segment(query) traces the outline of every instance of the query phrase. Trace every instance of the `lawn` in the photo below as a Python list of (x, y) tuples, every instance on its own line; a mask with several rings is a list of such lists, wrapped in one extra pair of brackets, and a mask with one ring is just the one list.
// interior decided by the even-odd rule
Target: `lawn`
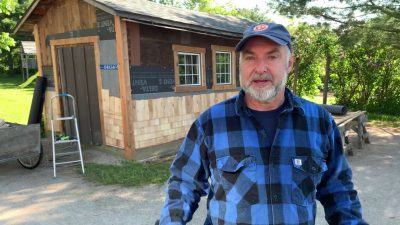
[[(172, 160), (167, 160), (165, 161), (160, 161), (148, 163), (141, 163), (134, 161), (126, 161), (119, 165), (106, 165), (93, 163), (89, 163), (85, 164), (85, 173), (84, 178), (90, 181), (101, 184), (106, 185), (113, 185), (128, 186), (139, 187), (150, 184), (161, 184), (165, 183), (169, 176), (169, 168)], [(79, 168), (76, 170), (80, 172)]]
[(20, 76), (15, 76), (13, 77), (4, 75), (0, 75), (0, 118), (4, 119), (7, 122), (11, 122), (21, 124), (27, 124), (28, 121), (30, 108), (34, 89), (34, 83), (25, 88), (19, 88), (18, 85), (22, 83)]

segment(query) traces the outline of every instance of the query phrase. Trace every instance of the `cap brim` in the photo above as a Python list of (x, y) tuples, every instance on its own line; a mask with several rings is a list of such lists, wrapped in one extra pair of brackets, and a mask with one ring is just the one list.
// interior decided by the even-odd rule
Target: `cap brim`
[(243, 39), (237, 44), (235, 48), (236, 52), (237, 52), (241, 51), (244, 46), (248, 40), (254, 37), (262, 37), (270, 40), (280, 45), (287, 45), (289, 44), (285, 41), (279, 38), (277, 38), (271, 35), (267, 35), (255, 34), (254, 35), (250, 35)]

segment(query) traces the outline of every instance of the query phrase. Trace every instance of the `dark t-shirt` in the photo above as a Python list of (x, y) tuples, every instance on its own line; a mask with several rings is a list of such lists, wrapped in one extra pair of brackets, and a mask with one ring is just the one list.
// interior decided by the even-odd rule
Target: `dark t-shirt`
[(279, 120), (279, 116), (281, 112), (282, 112), (284, 108), (284, 104), (281, 105), (281, 106), (276, 109), (269, 111), (258, 111), (251, 109), (249, 110), (252, 114), (261, 125), (261, 126), (266, 132), (267, 136), (268, 146), (272, 146)]

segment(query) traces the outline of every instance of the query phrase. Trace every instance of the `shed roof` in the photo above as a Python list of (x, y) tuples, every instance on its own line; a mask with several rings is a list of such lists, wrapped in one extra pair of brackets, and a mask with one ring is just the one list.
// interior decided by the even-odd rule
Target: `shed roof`
[[(146, 0), (84, 0), (85, 2), (111, 14), (119, 16), (127, 20), (150, 25), (163, 26), (175, 29), (180, 29), (221, 36), (240, 38), (245, 28), (254, 22), (248, 20), (230, 16), (224, 16), (184, 9), (171, 6), (163, 5)], [(31, 34), (33, 29), (33, 25), (39, 21), (45, 14), (55, 0), (35, 0), (27, 11), (24, 17), (20, 20), (13, 33), (27, 33)]]
[(30, 55), (36, 55), (36, 49), (35, 42), (33, 41), (21, 41), (21, 43), (22, 53)]

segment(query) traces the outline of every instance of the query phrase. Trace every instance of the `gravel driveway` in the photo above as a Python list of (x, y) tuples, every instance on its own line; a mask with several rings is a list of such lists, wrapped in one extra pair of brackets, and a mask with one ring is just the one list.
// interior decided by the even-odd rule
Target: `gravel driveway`
[[(12, 161), (0, 164), (0, 225), (41, 224), (45, 225), (82, 224), (104, 224), (121, 225), (125, 224), (152, 225), (158, 218), (160, 209), (163, 203), (165, 186), (152, 185), (139, 188), (124, 188), (117, 186), (101, 186), (83, 180), (80, 174), (73, 171), (71, 167), (62, 167), (57, 170), (57, 178), (52, 178), (52, 165), (46, 162), (34, 170), (22, 169), (17, 162)], [(371, 225), (400, 225), (400, 219), (399, 195), (400, 189), (400, 129), (390, 128), (379, 128), (369, 127), (370, 139), (372, 144), (366, 145), (364, 149), (355, 149), (354, 156), (348, 157), (353, 168), (354, 182), (358, 190), (364, 209), (364, 216)], [(110, 162), (117, 162), (121, 158), (93, 149), (85, 149), (85, 161)], [(202, 224), (205, 213), (205, 205), (203, 200), (191, 224), (198, 225)], [(316, 224), (326, 224), (323, 219), (323, 210), (319, 206)]]

